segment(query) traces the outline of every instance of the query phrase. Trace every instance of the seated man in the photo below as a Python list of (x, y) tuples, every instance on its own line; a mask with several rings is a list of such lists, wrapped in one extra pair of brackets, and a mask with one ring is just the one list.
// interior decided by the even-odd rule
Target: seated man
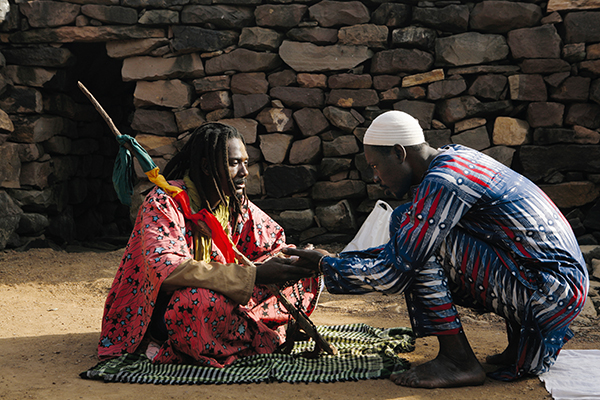
[[(209, 230), (205, 224), (196, 225), (185, 216), (184, 207), (162, 189), (156, 186), (147, 196), (139, 211), (133, 231), (106, 302), (99, 345), (99, 357), (105, 359), (139, 351), (146, 352), (155, 363), (191, 363), (220, 367), (230, 364), (240, 357), (273, 352), (283, 341), (285, 334), (282, 325), (288, 322), (288, 314), (264, 284), (294, 281), (314, 275), (312, 271), (290, 265), (283, 259), (277, 262), (267, 260), (286, 247), (284, 230), (245, 197), (248, 157), (243, 138), (234, 128), (218, 123), (207, 123), (196, 130), (182, 149), (166, 166), (165, 175), (172, 186), (183, 188), (188, 195), (193, 213), (206, 209), (216, 217), (218, 229)], [(282, 292), (293, 304), (301, 305), (308, 315), (315, 309), (319, 287), (315, 278), (302, 279)], [(245, 265), (238, 257), (237, 262), (227, 261), (226, 250), (233, 251), (232, 244), (253, 262), (264, 262), (257, 267)], [(218, 243), (218, 232), (227, 243)], [(152, 348), (145, 349), (150, 341)]]
[(374, 173), (375, 180), (396, 197), (401, 198), (411, 190), (412, 201), (394, 211), (390, 225), (390, 241), (382, 247), (360, 252), (346, 252), (337, 257), (323, 256), (318, 252), (290, 249), (285, 253), (300, 256), (300, 263), (323, 272), (328, 290), (333, 293), (363, 293), (375, 290), (391, 294), (404, 291), (413, 329), (417, 336), (437, 336), (440, 351), (435, 359), (401, 374), (392, 375), (391, 380), (400, 385), (432, 388), (483, 384), (486, 374), (469, 346), (454, 304), (498, 314), (507, 321), (508, 346), (502, 354), (488, 357), (487, 363), (504, 366), (490, 376), (503, 380), (513, 380), (528, 374), (540, 375), (553, 364), (561, 348), (573, 335), (568, 327), (584, 305), (589, 285), (587, 269), (571, 227), (553, 202), (531, 181), (484, 154), (460, 145), (450, 145), (436, 150), (427, 144), (417, 120), (400, 111), (390, 111), (376, 117), (364, 136), (365, 156)]

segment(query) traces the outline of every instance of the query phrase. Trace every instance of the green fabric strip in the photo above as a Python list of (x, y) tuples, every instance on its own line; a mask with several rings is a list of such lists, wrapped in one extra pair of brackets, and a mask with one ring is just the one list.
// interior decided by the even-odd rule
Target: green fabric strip
[(222, 384), (272, 382), (272, 381), (294, 383), (350, 381), (366, 379), (387, 378), (390, 374), (405, 371), (410, 367), (408, 362), (397, 354), (414, 351), (415, 338), (410, 328), (396, 328), (384, 329), (374, 328), (365, 324), (349, 324), (351, 325), (317, 326), (319, 333), (339, 351), (335, 356), (322, 354), (316, 359), (303, 358), (301, 354), (314, 348), (314, 341), (297, 342), (291, 354), (273, 354), (257, 355), (243, 358), (224, 368), (220, 368), (190, 365), (154, 364), (142, 354), (127, 354), (115, 359), (104, 361), (79, 375), (83, 378), (115, 382), (163, 384)]

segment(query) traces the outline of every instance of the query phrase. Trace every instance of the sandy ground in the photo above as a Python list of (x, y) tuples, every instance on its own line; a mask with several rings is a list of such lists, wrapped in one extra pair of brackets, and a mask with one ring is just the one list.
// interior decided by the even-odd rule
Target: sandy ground
[[(247, 399), (260, 398), (283, 399), (515, 399), (551, 399), (538, 378), (525, 379), (515, 383), (504, 383), (488, 379), (483, 386), (451, 389), (414, 389), (397, 386), (388, 380), (375, 380), (321, 384), (286, 384), (278, 383), (234, 385), (178, 386), (106, 383), (81, 379), (79, 373), (97, 364), (96, 349), (104, 300), (122, 254), (122, 250), (101, 251), (82, 248), (71, 248), (69, 252), (49, 249), (33, 249), (26, 252), (0, 251), (0, 399), (127, 399), (136, 397), (146, 399), (201, 399)], [(362, 322), (378, 327), (409, 326), (403, 297), (375, 294), (362, 296), (334, 295), (324, 293), (312, 319), (317, 324), (340, 324)], [(465, 330), (479, 359), (483, 362), (485, 356), (501, 351), (506, 344), (503, 323), (493, 315), (476, 315), (463, 309)], [(572, 325), (577, 336), (565, 347), (573, 349), (600, 348), (599, 320), (580, 319)], [(438, 350), (434, 339), (418, 339), (415, 352), (405, 355), (415, 366), (433, 357)]]

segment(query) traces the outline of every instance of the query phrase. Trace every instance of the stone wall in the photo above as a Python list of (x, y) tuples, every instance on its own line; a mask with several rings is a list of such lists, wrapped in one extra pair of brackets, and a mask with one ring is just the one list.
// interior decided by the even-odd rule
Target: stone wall
[[(377, 198), (386, 198), (373, 180), (362, 151), (361, 139), (371, 120), (384, 110), (404, 110), (419, 119), (428, 140), (434, 147), (456, 142), (483, 151), (532, 179), (564, 210), (582, 244), (596, 244), (600, 237), (600, 1), (427, 1), (187, 0), (15, 1), (0, 28), (1, 77), (0, 84), (0, 248), (19, 246), (34, 239), (66, 241), (129, 233), (127, 210), (118, 204), (109, 179), (116, 147), (110, 132), (74, 84), (80, 78), (101, 101), (103, 94), (124, 133), (132, 133), (162, 167), (194, 128), (209, 120), (232, 124), (245, 135), (251, 160), (248, 190), (250, 197), (284, 226), (295, 242), (349, 241)], [(120, 74), (115, 81), (106, 76), (117, 62)], [(148, 188), (139, 171), (138, 193)]]

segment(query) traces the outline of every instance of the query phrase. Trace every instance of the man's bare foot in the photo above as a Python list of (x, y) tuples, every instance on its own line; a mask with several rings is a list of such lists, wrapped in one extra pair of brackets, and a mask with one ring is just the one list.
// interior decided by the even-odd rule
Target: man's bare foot
[(391, 375), (390, 378), (395, 384), (409, 387), (430, 388), (438, 388), (482, 385), (485, 381), (486, 375), (482, 367), (476, 359), (465, 362), (462, 360), (453, 360), (439, 353), (435, 359), (400, 374)]
[(492, 365), (511, 365), (516, 363), (517, 359), (517, 350), (518, 350), (516, 345), (509, 344), (507, 348), (501, 353), (489, 356), (486, 357), (486, 363)]

